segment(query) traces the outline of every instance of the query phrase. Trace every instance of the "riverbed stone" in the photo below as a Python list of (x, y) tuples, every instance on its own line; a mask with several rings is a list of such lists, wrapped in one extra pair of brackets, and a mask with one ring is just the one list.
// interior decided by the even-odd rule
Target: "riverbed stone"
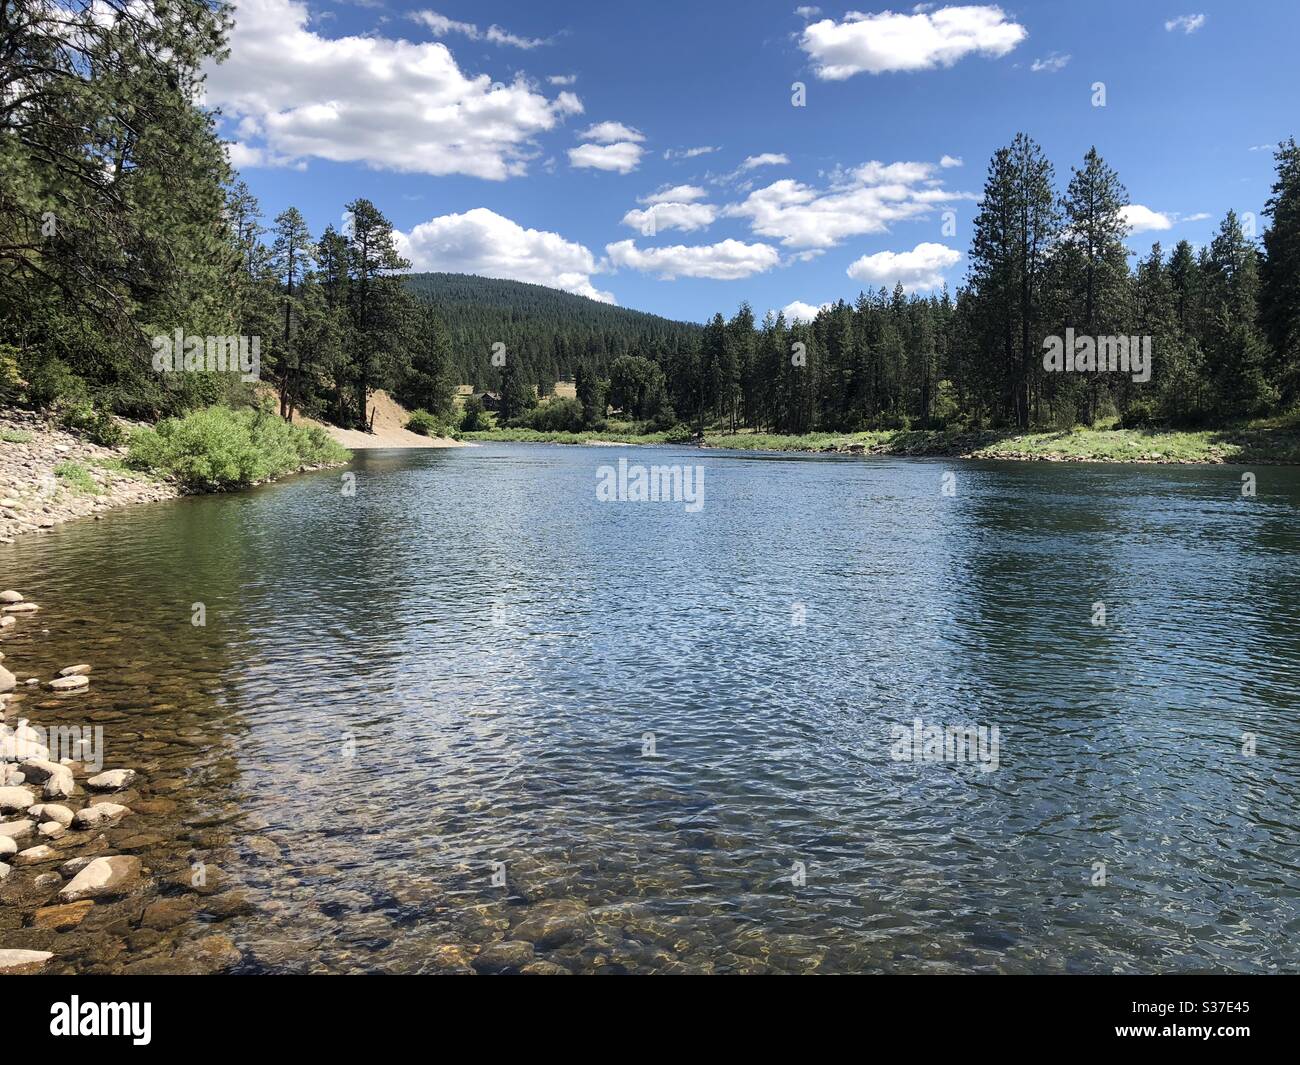
[(528, 910), (526, 915), (513, 930), (513, 938), (530, 941), (544, 950), (566, 944), (572, 940), (583, 938), (593, 930), (593, 923), (584, 904), (577, 900), (559, 899), (539, 902)]
[(41, 823), (55, 822), (67, 827), (73, 823), (74, 811), (64, 805), (51, 803), (42, 803), (34, 805), (27, 810), (28, 817), (34, 817)]
[(10, 605), (24, 601), (24, 596), (15, 590), (7, 589), (0, 592), (0, 604)]
[(20, 764), (20, 768), (30, 781), (44, 782), (43, 794), (46, 799), (67, 798), (76, 791), (74, 774), (69, 767), (45, 759), (29, 758)]
[(81, 675), (87, 675), (92, 671), (92, 667), (88, 664), (78, 664), (63, 668), (59, 672), (59, 677), (67, 677)]
[(520, 940), (498, 942), (487, 947), (473, 959), (471, 964), (479, 973), (496, 974), (518, 971), (534, 960), (535, 952), (532, 943)]
[(41, 823), (37, 830), (39, 836), (44, 839), (57, 839), (66, 834), (68, 830), (67, 826), (54, 821)]
[(17, 686), (17, 680), (14, 674), (9, 671), (0, 665), (0, 693), (13, 691)]
[(76, 829), (86, 829), (111, 822), (132, 812), (128, 807), (110, 802), (102, 802), (90, 805), (75, 813), (72, 824)]
[(0, 813), (21, 813), (27, 810), (36, 803), (36, 796), (29, 789), (21, 787), (0, 787)]
[(45, 844), (41, 844), (18, 852), (12, 859), (12, 864), (16, 867), (23, 867), (40, 864), (56, 859), (59, 855), (57, 851)]
[(38, 604), (28, 601), (24, 601), (18, 603), (8, 604), (0, 608), (2, 612), (11, 615), (34, 612), (39, 609)]
[(0, 858), (6, 857), (17, 853), (18, 849), (18, 844), (13, 838), (4, 835), (0, 835)]
[(118, 791), (130, 785), (137, 775), (134, 769), (119, 769), (104, 772), (88, 779), (86, 783), (89, 788), (100, 791)]
[(33, 923), (36, 927), (53, 931), (67, 931), (80, 925), (94, 907), (94, 902), (88, 898), (77, 902), (43, 907), (36, 910), (33, 916)]
[(132, 856), (97, 857), (83, 868), (59, 893), (59, 898), (66, 902), (101, 898), (125, 893), (137, 884), (141, 878), (142, 866), (139, 858)]
[(54, 956), (52, 952), (15, 949), (0, 949), (0, 974), (11, 975), (23, 975), (37, 973)]
[(4, 881), (12, 872), (12, 867), (4, 862), (0, 862), (0, 881)]
[(556, 963), (545, 960), (536, 960), (521, 968), (520, 973), (524, 975), (572, 975), (571, 971)]
[(52, 691), (64, 693), (79, 691), (89, 688), (89, 679), (84, 675), (72, 675), (74, 676), (58, 677), (47, 682), (47, 688)]
[(6, 836), (15, 841), (23, 840), (34, 834), (35, 824), (31, 819), (22, 819), (9, 822), (0, 823), (0, 837)]
[(173, 928), (189, 920), (197, 908), (198, 900), (194, 895), (158, 899), (146, 906), (140, 920), (140, 927), (162, 931)]
[(454, 944), (443, 944), (434, 947), (429, 953), (426, 962), (426, 970), (431, 973), (453, 975), (474, 975), (475, 971), (472, 965), (472, 955), (465, 947)]

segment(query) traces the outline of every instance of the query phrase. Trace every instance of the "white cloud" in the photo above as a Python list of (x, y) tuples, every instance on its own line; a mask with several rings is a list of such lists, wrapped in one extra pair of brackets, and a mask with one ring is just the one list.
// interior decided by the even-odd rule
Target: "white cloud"
[(1145, 206), (1137, 204), (1129, 204), (1122, 209), (1121, 214), (1131, 233), (1135, 234), (1143, 232), (1168, 230), (1172, 227), (1173, 221), (1169, 215), (1151, 210)]
[(974, 194), (946, 191), (935, 176), (935, 165), (917, 162), (882, 163), (873, 161), (848, 172), (836, 172), (825, 190), (786, 178), (750, 193), (743, 201), (727, 206), (724, 215), (747, 218), (754, 234), (780, 240), (785, 247), (804, 249), (826, 249), (851, 236), (886, 232), (892, 223), (923, 217), (942, 204), (978, 198)]
[(276, 168), (291, 167), (298, 170), (305, 170), (305, 163), (285, 156), (276, 155), (261, 148), (252, 147), (240, 142), (231, 142), (226, 145), (230, 165), (236, 169), (257, 168)]
[(640, 145), (630, 142), (620, 142), (606, 145), (584, 144), (569, 150), (568, 154), (571, 166), (577, 168), (591, 168), (627, 174), (637, 168), (645, 150)]
[(689, 203), (704, 198), (707, 194), (703, 187), (687, 184), (662, 188), (647, 196), (639, 198), (639, 202), (646, 204), (669, 203)]
[(680, 276), (726, 280), (741, 279), (770, 269), (779, 264), (780, 256), (775, 248), (761, 243), (749, 244), (730, 239), (710, 245), (690, 246), (680, 245), (639, 250), (632, 239), (606, 245), (606, 251), (610, 261), (615, 267), (625, 267), (657, 275), (662, 279), (670, 280)]
[(562, 92), (552, 101), (521, 78), (510, 85), (494, 84), (490, 76), (463, 74), (445, 43), (416, 43), (379, 37), (327, 38), (307, 28), (308, 10), (303, 0), (239, 0), (227, 62), (208, 69), (205, 101), (210, 106), (219, 106), (243, 128), (256, 128), (263, 142), (245, 147), (293, 159), (316, 157), (338, 162), (359, 162), (377, 168), (436, 175), (462, 174), (496, 180), (524, 173), (536, 136), (556, 127), (567, 115), (581, 113), (583, 105), (573, 93)]
[(622, 219), (622, 223), (632, 227), (647, 235), (674, 228), (687, 232), (706, 228), (714, 222), (717, 216), (717, 208), (712, 205), (706, 204), (667, 201), (655, 203), (645, 210), (635, 209), (628, 211)]
[(897, 71), (913, 71), (952, 65), (965, 56), (976, 53), (991, 57), (1005, 56), (1028, 36), (1024, 27), (1008, 19), (1000, 7), (989, 5), (947, 6), (932, 12), (917, 11), (909, 15), (889, 11), (873, 14), (849, 11), (842, 22), (826, 19), (806, 26), (800, 38), (800, 47), (812, 58), (816, 75), (824, 80), (842, 80), (863, 72), (875, 74)]
[(663, 154), (663, 159), (677, 159), (682, 158), (684, 159), (693, 158), (720, 150), (715, 146), (700, 146), (696, 147), (683, 149), (668, 149)]
[(1071, 55), (1052, 52), (1044, 59), (1035, 59), (1031, 65), (1031, 71), (1036, 72), (1044, 72), (1055, 73), (1064, 68), (1070, 61)]
[(849, 266), (846, 272), (853, 279), (876, 286), (891, 287), (900, 282), (906, 291), (928, 290), (940, 287), (944, 282), (943, 272), (956, 264), (961, 258), (961, 252), (941, 244), (928, 242), (919, 244), (910, 251), (899, 252), (885, 251), (870, 255), (864, 255)]
[(415, 226), (409, 233), (396, 233), (399, 250), (419, 271), (445, 271), (524, 281), (560, 289), (609, 303), (616, 303), (612, 294), (595, 289), (590, 276), (599, 271), (594, 254), (583, 245), (567, 240), (553, 232), (524, 228), (514, 221), (483, 207), (461, 213), (441, 216)]
[(1171, 32), (1180, 30), (1186, 34), (1194, 33), (1206, 23), (1206, 15), (1202, 14), (1180, 15), (1165, 21), (1165, 30)]
[(820, 309), (831, 306), (828, 302), (817, 307), (797, 300), (791, 302), (781, 309), (779, 313), (783, 315), (787, 321), (795, 321), (812, 322), (815, 318)]
[(954, 157), (946, 154), (941, 157), (940, 163), (940, 167), (946, 169), (964, 166), (964, 160), (960, 157)]
[(593, 125), (578, 134), (579, 138), (587, 141), (591, 141), (601, 144), (611, 144), (617, 142), (642, 142), (645, 138), (641, 132), (618, 122), (606, 121)]
[(763, 166), (778, 165), (788, 165), (790, 160), (784, 153), (762, 153), (755, 155), (748, 156), (740, 166), (738, 171), (746, 171)]
[(811, 6), (806, 5), (794, 8), (794, 14), (802, 18), (807, 19), (814, 18), (821, 14), (821, 9), (816, 6)]
[(563, 87), (571, 86), (577, 82), (577, 75), (570, 74), (568, 75), (552, 75), (547, 77), (547, 82), (552, 85)]
[(486, 40), (490, 42), (528, 50), (535, 48), (548, 43), (545, 39), (523, 37), (512, 34), (497, 25), (491, 25), (487, 31), (480, 32), (476, 24), (454, 20), (430, 10), (411, 12), (409, 18), (423, 25), (439, 38), (453, 33), (460, 34), (472, 40)]

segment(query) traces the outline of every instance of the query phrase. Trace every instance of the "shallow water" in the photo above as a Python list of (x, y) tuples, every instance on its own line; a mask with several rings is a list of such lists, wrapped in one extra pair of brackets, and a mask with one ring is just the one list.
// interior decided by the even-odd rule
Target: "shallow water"
[[(244, 493), (135, 507), (0, 548), (0, 581), (44, 605), (0, 643), (14, 672), (45, 677), (70, 662), (94, 663), (90, 693), (66, 698), (30, 691), (12, 709), (40, 724), (101, 723), (110, 767), (139, 768), (138, 812), (108, 833), (107, 849), (142, 854), (153, 875), (147, 892), (97, 908), (74, 932), (28, 928), (34, 872), (16, 870), (0, 896), (0, 946), (55, 950), (55, 971), (161, 971), (193, 965), (192, 943), (216, 932), (232, 940), (243, 972), (412, 972), (454, 968), (497, 939), (534, 941), (537, 957), (576, 972), (1268, 972), (1300, 967), (1300, 699), (1300, 469), (1260, 467), (1257, 499), (1242, 499), (1239, 468), (990, 463), (492, 444), (454, 451), (360, 453), (353, 497), (332, 470)], [(705, 506), (595, 501), (596, 469), (620, 458), (705, 467)], [(893, 725), (997, 726), (997, 764), (897, 761)], [(179, 900), (171, 928), (139, 928), (141, 910), (160, 897)], [(197, 899), (185, 886), (195, 862), (215, 874)], [(940, 492), (946, 470), (956, 471), (955, 496)]]

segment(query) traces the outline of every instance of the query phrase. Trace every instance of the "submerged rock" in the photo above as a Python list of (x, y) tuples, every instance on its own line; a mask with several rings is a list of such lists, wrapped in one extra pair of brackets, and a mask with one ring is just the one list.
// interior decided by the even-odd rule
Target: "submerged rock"
[(58, 854), (52, 847), (42, 844), (16, 853), (12, 861), (13, 866), (27, 866), (39, 864), (58, 858)]
[(68, 677), (80, 675), (86, 675), (90, 673), (93, 668), (88, 664), (78, 664), (61, 669), (59, 672), (59, 677)]
[(46, 683), (47, 689), (58, 692), (65, 692), (79, 691), (88, 688), (89, 680), (85, 675), (60, 676)]
[(35, 911), (33, 918), (34, 925), (39, 928), (55, 931), (66, 931), (79, 926), (95, 905), (89, 898), (78, 902), (44, 907)]
[(519, 970), (534, 960), (535, 952), (532, 944), (523, 940), (498, 942), (487, 947), (471, 961), (472, 966), (481, 973), (494, 974)]
[(2, 666), (0, 666), (0, 693), (13, 691), (17, 685), (16, 677), (10, 672)]
[(0, 604), (9, 605), (15, 604), (23, 601), (24, 597), (21, 593), (11, 589), (0, 591)]
[(86, 807), (74, 814), (72, 823), (75, 828), (84, 829), (111, 822), (132, 812), (128, 807), (109, 802), (103, 802)]
[(100, 898), (124, 893), (137, 884), (141, 876), (141, 860), (133, 856), (98, 857), (86, 865), (59, 893), (59, 898), (66, 902)]
[(35, 830), (35, 823), (28, 819), (24, 819), (0, 824), (0, 837), (6, 836), (15, 841), (24, 839), (32, 835)]
[(87, 786), (95, 790), (106, 791), (115, 791), (120, 790), (130, 785), (137, 775), (135, 771), (130, 769), (118, 769), (104, 772), (90, 778), (86, 782)]

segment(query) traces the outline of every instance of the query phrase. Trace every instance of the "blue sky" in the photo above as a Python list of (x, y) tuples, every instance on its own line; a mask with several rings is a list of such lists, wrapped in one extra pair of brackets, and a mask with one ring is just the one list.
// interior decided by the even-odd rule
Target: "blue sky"
[[(652, 4), (415, 0), (239, 0), (230, 61), (209, 73), (208, 103), (221, 108), (233, 159), (269, 217), (296, 204), (316, 232), (340, 220), (346, 200), (365, 195), (389, 215), (416, 266), (531, 280), (677, 318), (700, 320), (748, 300), (757, 313), (798, 304), (813, 306), (899, 280), (916, 292), (959, 282), (989, 155), (1021, 129), (1039, 140), (1056, 166), (1060, 186), (1091, 144), (1119, 172), (1134, 205), (1132, 247), (1206, 241), (1228, 208), (1259, 215), (1272, 179), (1272, 143), (1300, 132), (1300, 85), (1292, 52), (1300, 36), (1300, 5), (1289, 0), (1049, 3), (841, 8), (739, 0)], [(794, 83), (805, 85), (805, 106), (793, 106)], [(1093, 106), (1096, 82), (1104, 83), (1105, 107)]]

